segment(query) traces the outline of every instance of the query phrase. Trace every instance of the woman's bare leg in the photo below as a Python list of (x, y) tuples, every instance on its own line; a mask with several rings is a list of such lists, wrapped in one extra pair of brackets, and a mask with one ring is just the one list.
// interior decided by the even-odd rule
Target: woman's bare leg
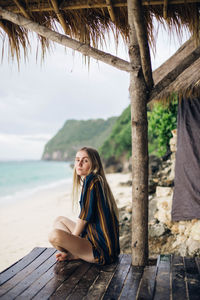
[[(55, 229), (59, 229), (69, 233), (72, 233), (75, 227), (76, 223), (68, 218), (66, 217), (60, 216), (54, 221), (53, 228)], [(70, 259), (75, 259), (79, 258), (74, 256), (65, 249), (61, 247), (55, 247), (51, 242), (51, 233), (50, 235), (49, 240), (52, 245), (58, 250), (62, 252), (56, 254), (56, 259), (60, 261), (67, 260), (65, 259), (72, 260)]]
[[(66, 257), (67, 259), (67, 256), (66, 251), (71, 253), (73, 258), (79, 258), (91, 263), (94, 262), (94, 258), (93, 253), (92, 246), (90, 242), (87, 239), (79, 237), (60, 229), (54, 229), (50, 235), (49, 240), (52, 245), (63, 253), (63, 255), (65, 251)], [(64, 260), (62, 256), (61, 259), (58, 258), (58, 260)]]
[(76, 223), (70, 219), (66, 217), (62, 216), (60, 216), (54, 221), (53, 228), (56, 229), (60, 229), (70, 233), (72, 233), (75, 227)]

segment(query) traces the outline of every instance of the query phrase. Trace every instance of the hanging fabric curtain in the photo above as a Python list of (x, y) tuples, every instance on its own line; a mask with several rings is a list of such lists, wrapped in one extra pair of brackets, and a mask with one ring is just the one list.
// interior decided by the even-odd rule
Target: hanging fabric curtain
[(177, 147), (175, 171), (175, 182), (173, 199), (172, 208), (172, 221), (188, 220), (195, 219), (200, 219), (200, 97), (195, 99), (182, 99), (179, 105), (178, 116), (178, 132)]

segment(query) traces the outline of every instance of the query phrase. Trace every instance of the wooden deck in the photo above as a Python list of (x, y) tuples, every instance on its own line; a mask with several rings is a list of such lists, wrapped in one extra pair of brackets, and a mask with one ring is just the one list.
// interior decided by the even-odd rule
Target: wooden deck
[(81, 261), (66, 263), (56, 263), (55, 256), (55, 250), (52, 248), (34, 248), (28, 255), (1, 273), (0, 274), (0, 299), (39, 299), (66, 299), (79, 300), (86, 299), (90, 300), (95, 299), (107, 299), (111, 300), (118, 299), (135, 299), (146, 300), (150, 299), (159, 300), (186, 300), (184, 299), (196, 300), (200, 300), (200, 258), (191, 258), (169, 255), (160, 255), (157, 260), (144, 268), (134, 267), (131, 266), (131, 256), (125, 254), (120, 256), (117, 263), (107, 266), (101, 267)]

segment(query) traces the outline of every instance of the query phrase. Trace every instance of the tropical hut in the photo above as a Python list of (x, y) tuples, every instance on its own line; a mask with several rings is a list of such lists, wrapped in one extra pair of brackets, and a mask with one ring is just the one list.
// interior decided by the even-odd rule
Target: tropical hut
[[(7, 38), (10, 46), (10, 54), (20, 60), (22, 50), (26, 56), (31, 41), (27, 32), (32, 31), (37, 33), (44, 53), (50, 41), (56, 42), (80, 52), (86, 56), (92, 57), (119, 69), (130, 73), (130, 90), (131, 108), (133, 181), (132, 196), (133, 210), (132, 225), (132, 264), (136, 266), (145, 266), (148, 259), (148, 162), (147, 121), (147, 103), (151, 100), (168, 94), (178, 83), (175, 79), (182, 81), (181, 76), (185, 75), (184, 71), (199, 59), (200, 55), (199, 39), (200, 19), (200, 0), (126, 0), (96, 0), (92, 1), (82, 0), (0, 0), (0, 31), (3, 38)], [(156, 72), (153, 77), (152, 72), (149, 45), (154, 44), (155, 40), (153, 33), (154, 25), (154, 17), (160, 22), (166, 24), (170, 29), (181, 33), (183, 27), (188, 28), (196, 44), (189, 53), (182, 51), (183, 55), (179, 60), (175, 59), (178, 64), (171, 64), (170, 70), (164, 67)], [(129, 50), (129, 62), (110, 54), (96, 49), (104, 39), (106, 33), (112, 31), (117, 41), (119, 35), (121, 35)], [(200, 74), (196, 74), (193, 83), (188, 84), (188, 89), (199, 84)]]
[[(200, 161), (200, 84), (199, 76), (200, 64), (200, 58), (196, 58), (198, 59), (192, 63), (178, 76), (156, 96), (156, 101), (161, 101), (169, 97), (173, 93), (177, 93), (179, 100), (177, 130), (178, 128), (177, 141), (176, 161), (175, 168), (175, 184), (173, 194), (171, 217), (172, 222), (177, 221), (187, 221), (192, 220), (195, 222), (200, 219), (200, 195), (199, 191)], [(153, 73), (154, 81), (155, 83), (160, 81), (160, 79), (168, 73), (170, 74), (173, 69), (181, 66), (182, 57), (188, 57), (194, 54), (198, 49), (195, 44), (194, 39), (190, 39), (170, 58)], [(187, 223), (187, 228), (189, 227), (191, 223)]]
[[(153, 77), (155, 85), (159, 82), (164, 78), (167, 79), (166, 76), (170, 77), (174, 76), (174, 80), (170, 83), (158, 93), (157, 92), (156, 97), (152, 96), (149, 100), (150, 101), (154, 99), (158, 100), (162, 100), (168, 98), (172, 93), (176, 93), (179, 97), (179, 98), (184, 97), (190, 98), (199, 97), (200, 91), (200, 85), (199, 74), (200, 66), (199, 47), (196, 46), (195, 40), (191, 38), (181, 46), (175, 54), (166, 61), (158, 68), (153, 72)], [(174, 71), (181, 67), (181, 63), (185, 61), (186, 58), (188, 61), (188, 67), (184, 70), (177, 76)], [(190, 60), (192, 56), (196, 56), (196, 60), (191, 62)]]

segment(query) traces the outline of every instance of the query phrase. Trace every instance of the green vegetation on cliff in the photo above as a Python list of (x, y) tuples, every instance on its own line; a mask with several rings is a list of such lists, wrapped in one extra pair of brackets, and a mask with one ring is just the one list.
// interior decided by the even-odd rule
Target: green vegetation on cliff
[(159, 102), (155, 104), (154, 105), (152, 110), (148, 112), (148, 126), (149, 148), (149, 152), (158, 156), (162, 156), (166, 154), (170, 147), (169, 146), (169, 142), (172, 136), (172, 135), (171, 131), (177, 127), (177, 115), (178, 103), (177, 98), (174, 94), (173, 97), (172, 95), (169, 103), (167, 103), (163, 104)]
[(101, 119), (81, 120), (80, 121), (76, 120), (67, 120), (62, 128), (58, 132), (45, 146), (44, 152), (41, 159), (50, 160), (65, 160), (69, 161), (73, 160), (75, 154), (77, 150), (84, 146), (91, 146), (95, 148), (99, 148), (107, 138), (110, 134), (113, 126), (117, 118), (113, 117), (106, 120)]
[[(69, 161), (73, 160), (76, 151), (84, 146), (91, 146), (98, 149), (102, 157), (106, 161), (113, 158), (117, 161), (125, 157), (129, 158), (131, 155), (131, 117), (130, 106), (128, 106), (118, 118), (114, 117), (106, 120), (100, 119), (83, 121), (71, 120), (66, 121), (62, 129), (46, 144), (42, 159), (51, 160), (65, 160)], [(148, 114), (148, 122), (149, 153), (159, 156), (163, 156), (169, 148), (169, 141), (172, 135), (170, 131), (176, 128), (177, 114), (177, 101), (176, 96), (174, 96), (169, 103), (164, 105), (159, 102), (154, 104), (152, 109), (149, 109)]]
[(108, 159), (111, 157), (115, 157), (117, 158), (126, 152), (128, 158), (129, 157), (131, 156), (131, 115), (130, 106), (128, 106), (122, 113), (119, 117), (114, 125), (110, 136), (103, 144), (100, 148), (100, 153), (103, 157), (104, 159)]
[[(149, 109), (148, 114), (148, 129), (149, 149), (149, 153), (154, 155), (161, 156), (165, 155), (169, 147), (169, 141), (172, 136), (171, 130), (176, 129), (177, 116), (177, 112), (178, 102), (176, 96), (172, 96), (169, 103), (163, 104), (159, 102), (154, 104), (152, 109)], [(123, 112), (114, 125), (110, 136), (104, 143), (100, 148), (100, 152), (104, 159), (108, 159), (112, 157), (118, 158), (126, 154), (129, 158), (131, 155), (131, 115), (130, 106), (128, 106)]]

